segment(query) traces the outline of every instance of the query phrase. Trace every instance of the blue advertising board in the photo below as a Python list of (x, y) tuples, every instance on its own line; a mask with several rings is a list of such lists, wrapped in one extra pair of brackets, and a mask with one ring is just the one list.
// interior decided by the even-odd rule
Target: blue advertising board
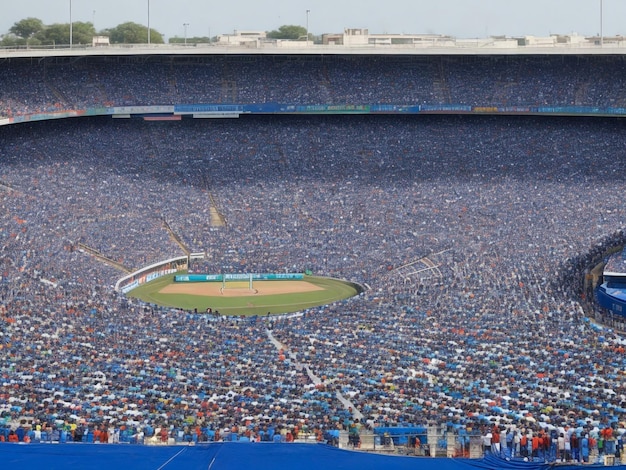
[(304, 275), (301, 273), (231, 273), (229, 274), (195, 274), (177, 275), (173, 278), (175, 282), (207, 282), (238, 281), (246, 281), (251, 280), (255, 281), (262, 280), (300, 280), (304, 279)]

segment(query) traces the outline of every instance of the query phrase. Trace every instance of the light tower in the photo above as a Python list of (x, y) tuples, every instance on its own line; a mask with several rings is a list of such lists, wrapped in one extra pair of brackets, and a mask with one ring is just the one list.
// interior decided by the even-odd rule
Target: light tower
[(150, 0), (147, 0), (147, 26), (148, 32), (147, 30), (148, 40), (148, 44), (152, 43), (151, 42), (150, 23)]
[(603, 44), (603, 0), (600, 0), (600, 45), (602, 48)]
[(72, 0), (69, 0), (69, 24), (70, 28), (69, 37), (69, 47), (72, 48), (73, 42), (73, 30), (72, 11)]
[(307, 9), (306, 12), (306, 43), (308, 47), (309, 35), (309, 17), (310, 9)]

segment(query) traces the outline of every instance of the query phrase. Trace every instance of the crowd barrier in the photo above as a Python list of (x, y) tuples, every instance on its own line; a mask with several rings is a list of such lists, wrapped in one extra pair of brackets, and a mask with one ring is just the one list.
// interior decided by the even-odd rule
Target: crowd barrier
[[(14, 430), (9, 427), (0, 427), (0, 442), (43, 443), (65, 444), (70, 443), (129, 444), (136, 445), (170, 445), (193, 444), (216, 442), (252, 442), (252, 437), (244, 430), (240, 432), (229, 431), (231, 432), (217, 431), (206, 427), (189, 430), (173, 428), (156, 428), (149, 431), (136, 429), (131, 427), (127, 429), (85, 430), (57, 429), (37, 430), (20, 427)], [(295, 440), (316, 442), (323, 441), (312, 433), (300, 432), (296, 438), (277, 432), (272, 428), (267, 431), (260, 431), (255, 435), (254, 440), (278, 443), (292, 442)]]
[(570, 449), (560, 453), (556, 439), (552, 440), (548, 448), (539, 448), (533, 449), (531, 445), (525, 446), (513, 442), (489, 445), (483, 436), (452, 432), (443, 432), (431, 429), (421, 433), (402, 433), (370, 431), (361, 432), (358, 436), (350, 436), (349, 431), (340, 431), (337, 442), (330, 442), (340, 448), (364, 451), (426, 457), (480, 459), (489, 455), (508, 460), (519, 460), (550, 464), (557, 463), (585, 463), (610, 465), (626, 463), (626, 455), (622, 450), (621, 440), (613, 439), (601, 441), (601, 448), (595, 443), (589, 448), (588, 455), (583, 458), (582, 448)]
[(333, 430), (322, 433), (303, 430), (294, 435), (270, 428), (251, 435), (245, 428), (227, 432), (206, 428), (183, 429), (169, 428), (144, 429), (140, 431), (136, 428), (103, 430), (73, 431), (66, 429), (37, 430), (20, 428), (12, 432), (9, 427), (0, 427), (0, 442), (47, 443), (61, 444), (84, 443), (144, 445), (191, 445), (216, 442), (270, 442), (274, 443), (307, 442), (311, 443), (322, 442), (343, 449), (421, 457), (479, 459), (489, 455), (509, 460), (519, 460), (550, 463), (590, 463), (609, 465), (626, 464), (626, 455), (622, 450), (622, 440), (612, 439), (601, 441), (600, 448), (596, 442), (589, 448), (588, 457), (584, 459), (581, 449), (569, 449), (561, 454), (557, 447), (557, 440), (553, 439), (548, 448), (534, 448), (517, 443), (487, 444), (484, 436), (466, 433), (465, 429), (445, 431), (435, 426), (430, 427), (402, 428), (397, 427), (366, 429), (355, 432), (344, 430)]

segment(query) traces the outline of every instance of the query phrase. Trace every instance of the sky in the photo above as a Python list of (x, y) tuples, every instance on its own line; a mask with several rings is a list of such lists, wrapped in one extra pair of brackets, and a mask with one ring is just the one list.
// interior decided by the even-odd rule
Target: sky
[(69, 23), (71, 5), (72, 21), (94, 22), (97, 31), (128, 21), (148, 25), (168, 38), (185, 36), (185, 23), (188, 37), (231, 33), (235, 30), (273, 30), (282, 25), (293, 24), (306, 27), (308, 18), (309, 31), (315, 35), (343, 32), (344, 28), (368, 28), (370, 33), (438, 34), (450, 35), (459, 38), (474, 38), (501, 35), (510, 36), (565, 34), (597, 35), (602, 30), (605, 36), (621, 34), (626, 36), (626, 0), (218, 0), (0, 0), (0, 35), (6, 33), (15, 22), (28, 17), (40, 18), (44, 24)]

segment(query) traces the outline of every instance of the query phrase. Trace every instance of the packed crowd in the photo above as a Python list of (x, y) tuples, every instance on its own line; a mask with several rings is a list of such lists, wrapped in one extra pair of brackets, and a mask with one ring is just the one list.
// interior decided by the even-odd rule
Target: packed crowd
[(625, 107), (626, 94), (623, 76), (626, 65), (623, 58), (614, 56), (336, 56), (329, 55), (317, 56), (229, 56), (215, 55), (182, 57), (118, 57), (102, 56), (74, 58), (13, 59), (0, 69), (0, 116), (11, 117), (30, 114), (115, 106), (130, 106), (222, 103), (229, 104), (348, 105), (391, 104), (396, 105), (545, 106)]
[[(494, 423), (535, 433), (569, 427), (590, 434), (611, 428), (617, 436), (626, 428), (625, 341), (620, 333), (595, 324), (584, 315), (580, 279), (588, 265), (601, 259), (605, 249), (624, 242), (624, 123), (612, 120), (511, 118), (353, 116), (299, 117), (247, 117), (236, 120), (153, 122), (96, 118), (0, 127), (0, 375), (0, 423), (17, 434), (17, 428), (76, 435), (137, 436), (201, 436), (235, 434), (251, 439), (304, 434), (324, 438), (326, 432), (350, 428), (359, 413), (366, 428), (439, 425), (449, 428), (488, 431)], [(164, 219), (191, 250), (206, 252), (216, 271), (279, 272), (286, 269), (348, 279), (367, 287), (361, 296), (283, 318), (216, 318), (142, 304), (113, 291), (112, 286), (124, 273), (79, 249), (81, 243), (132, 269), (182, 254), (163, 226)], [(208, 210), (216, 200), (228, 223), (225, 227), (212, 227)], [(268, 339), (268, 326), (286, 350), (282, 353)], [(336, 392), (349, 399), (353, 408), (343, 406)], [(306, 369), (322, 379), (314, 384)]]

